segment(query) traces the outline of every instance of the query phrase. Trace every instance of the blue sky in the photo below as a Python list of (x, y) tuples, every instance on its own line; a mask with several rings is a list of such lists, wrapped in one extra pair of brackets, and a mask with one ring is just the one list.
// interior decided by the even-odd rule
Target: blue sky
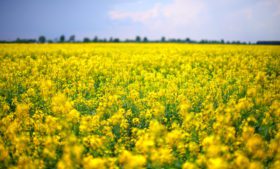
[(205, 39), (216, 39), (235, 40), (250, 41), (254, 42), (258, 40), (280, 40), (280, 0), (133, 0), (54, 0), (0, 0), (0, 40), (13, 40), (18, 37), (23, 38), (36, 38), (42, 34), (51, 39), (57, 38), (63, 34), (67, 36), (76, 35), (76, 39), (83, 39), (83, 37), (88, 37), (92, 38), (96, 35), (101, 38), (118, 37), (122, 39), (129, 38), (133, 38), (137, 35), (146, 36), (150, 39), (159, 39), (163, 36), (170, 38), (184, 38), (189, 37), (196, 40)]

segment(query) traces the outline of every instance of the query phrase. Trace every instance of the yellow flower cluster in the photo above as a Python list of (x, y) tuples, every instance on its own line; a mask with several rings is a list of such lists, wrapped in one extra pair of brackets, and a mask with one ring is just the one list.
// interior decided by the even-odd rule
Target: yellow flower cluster
[(213, 169), (238, 168), (245, 169), (280, 168), (280, 46), (228, 45), (147, 44), (128, 44), (0, 44), (0, 168), (68, 168), (104, 169), (109, 168), (137, 169), (142, 168), (182, 168), (186, 169), (207, 168)]

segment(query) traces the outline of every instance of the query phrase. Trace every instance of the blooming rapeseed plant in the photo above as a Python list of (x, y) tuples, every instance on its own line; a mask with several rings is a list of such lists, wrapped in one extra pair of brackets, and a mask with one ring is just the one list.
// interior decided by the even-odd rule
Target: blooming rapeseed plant
[(228, 168), (279, 168), (280, 164), (280, 52), (279, 46), (228, 45), (148, 44), (107, 44), (0, 44), (0, 168), (84, 168), (88, 169), (119, 168), (130, 169), (137, 168), (182, 168), (186, 169), (207, 168), (223, 169)]

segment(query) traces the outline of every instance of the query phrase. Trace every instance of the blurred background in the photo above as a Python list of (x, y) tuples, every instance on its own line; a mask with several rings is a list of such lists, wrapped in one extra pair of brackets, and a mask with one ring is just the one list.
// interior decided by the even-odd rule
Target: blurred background
[(40, 40), (51, 41), (70, 41), (94, 41), (94, 39), (110, 41), (125, 40), (137, 40), (136, 36), (140, 37), (140, 41), (149, 40), (157, 40), (161, 41), (167, 39), (188, 41), (195, 40), (199, 41), (206, 40), (253, 42), (260, 40), (280, 40), (280, 0), (177, 0), (106, 0), (102, 1), (98, 0), (14, 0), (0, 0), (0, 40), (11, 41), (18, 38), (27, 39), (34, 39), (38, 40), (38, 37), (45, 38)]

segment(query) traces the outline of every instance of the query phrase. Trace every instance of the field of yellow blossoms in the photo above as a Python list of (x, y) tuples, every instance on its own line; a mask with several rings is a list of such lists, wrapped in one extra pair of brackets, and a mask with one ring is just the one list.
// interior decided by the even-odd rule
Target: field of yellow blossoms
[(47, 168), (70, 169), (74, 168), (97, 169), (179, 168), (188, 169), (204, 168), (215, 169), (247, 169), (280, 168), (280, 46), (232, 45), (196, 45), (174, 44), (3, 44), (0, 47), (0, 168)]

